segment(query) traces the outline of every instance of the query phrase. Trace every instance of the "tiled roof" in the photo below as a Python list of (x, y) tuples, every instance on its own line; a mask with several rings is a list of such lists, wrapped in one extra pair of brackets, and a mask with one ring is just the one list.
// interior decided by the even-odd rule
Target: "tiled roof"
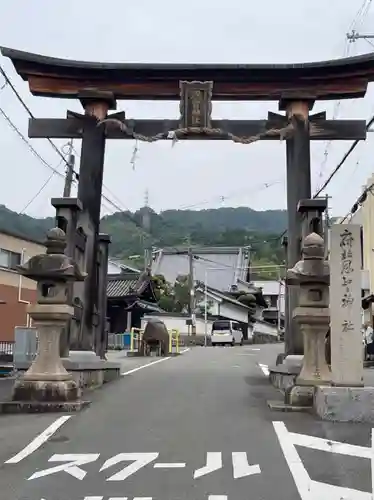
[(108, 280), (107, 287), (107, 297), (122, 297), (128, 295), (132, 293), (136, 293), (136, 288), (138, 279), (127, 279), (117, 278)]
[[(217, 298), (222, 299), (222, 300), (233, 304), (246, 309), (249, 309), (246, 305), (240, 302), (234, 298), (218, 290), (208, 286), (207, 289), (208, 293), (209, 293), (216, 296)], [(196, 289), (202, 293), (203, 293), (205, 289), (204, 285), (198, 285)]]

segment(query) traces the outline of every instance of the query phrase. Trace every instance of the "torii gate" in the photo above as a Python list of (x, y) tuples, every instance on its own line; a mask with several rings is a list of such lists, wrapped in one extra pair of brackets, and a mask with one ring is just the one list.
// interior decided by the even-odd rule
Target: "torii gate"
[[(299, 199), (311, 199), (310, 159), (310, 140), (362, 140), (366, 138), (366, 122), (362, 120), (327, 120), (325, 112), (309, 115), (315, 100), (338, 100), (364, 97), (368, 83), (374, 80), (374, 54), (318, 63), (245, 65), (222, 64), (128, 64), (79, 62), (41, 56), (2, 47), (2, 55), (11, 59), (18, 74), (28, 82), (31, 93), (38, 96), (80, 100), (84, 109), (84, 115), (68, 111), (65, 119), (30, 119), (29, 134), (30, 138), (82, 139), (82, 145), (78, 197), (93, 229), (93, 237), (86, 249), (86, 270), (89, 274), (85, 284), (83, 307), (83, 327), (79, 341), (75, 341), (75, 349), (92, 349), (94, 324), (94, 312), (99, 304), (96, 269), (105, 145), (107, 139), (138, 139), (148, 141), (178, 139), (230, 140), (246, 144), (259, 140), (273, 140), (286, 139), (288, 238), (287, 263), (290, 268), (300, 258), (301, 217), (297, 210)], [(211, 118), (213, 100), (230, 101), (279, 100), (279, 110), (286, 114), (269, 113), (266, 120), (219, 120)], [(149, 120), (129, 119), (124, 111), (108, 115), (108, 110), (115, 110), (117, 100), (180, 100), (180, 119)], [(290, 319), (297, 300), (297, 292), (287, 289), (288, 316), (286, 338), (286, 354), (298, 354), (303, 352), (302, 337)], [(99, 311), (99, 325), (103, 325), (102, 317), (106, 311)]]

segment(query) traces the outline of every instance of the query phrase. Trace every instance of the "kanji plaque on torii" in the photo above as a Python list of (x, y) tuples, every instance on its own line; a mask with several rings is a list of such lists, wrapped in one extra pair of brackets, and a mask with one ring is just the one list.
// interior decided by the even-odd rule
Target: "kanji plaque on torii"
[[(299, 199), (311, 199), (310, 162), (310, 140), (364, 140), (366, 136), (366, 120), (327, 120), (324, 113), (309, 115), (315, 101), (360, 98), (364, 96), (369, 82), (374, 81), (374, 53), (340, 60), (302, 64), (141, 64), (91, 63), (58, 59), (2, 48), (2, 54), (11, 59), (19, 75), (28, 82), (31, 93), (39, 96), (80, 100), (85, 111), (84, 116), (69, 112), (66, 119), (30, 119), (29, 136), (33, 138), (82, 138), (79, 196), (91, 235), (86, 241), (87, 257), (87, 270), (91, 276), (85, 284), (82, 339), (81, 347), (87, 349), (92, 343), (92, 333), (95, 324), (102, 324), (96, 317), (106, 313), (98, 310), (98, 292), (94, 272), (97, 264), (98, 230), (105, 145), (106, 139), (136, 139), (152, 142), (157, 140), (190, 139), (231, 140), (247, 145), (257, 140), (273, 140), (286, 139), (288, 235), (287, 260), (290, 268), (300, 259), (301, 219), (297, 209)], [(279, 108), (284, 114), (269, 113), (265, 120), (223, 120), (211, 118), (211, 102), (216, 101), (279, 101)], [(180, 100), (180, 117), (160, 120), (129, 119), (124, 111), (108, 116), (109, 110), (115, 109), (118, 100)], [(287, 354), (303, 353), (302, 338), (296, 326), (287, 322), (285, 341)], [(298, 298), (288, 290), (287, 304), (290, 318)]]
[(181, 115), (180, 120), (180, 128), (211, 128), (211, 122), (212, 102), (211, 104), (212, 94), (213, 82), (201, 82), (195, 81), (191, 82), (185, 81), (181, 81), (180, 84), (181, 94), (180, 111)]

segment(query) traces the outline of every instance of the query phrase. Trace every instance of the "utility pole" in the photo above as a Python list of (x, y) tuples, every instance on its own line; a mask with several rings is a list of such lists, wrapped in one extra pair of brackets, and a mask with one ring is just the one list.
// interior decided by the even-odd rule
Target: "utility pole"
[(190, 236), (188, 238), (188, 249), (189, 271), (189, 313), (191, 321), (191, 331), (192, 335), (196, 335), (196, 331), (195, 308), (195, 299), (194, 278), (193, 255)]
[(75, 157), (73, 153), (73, 140), (71, 139), (68, 144), (69, 149), (68, 152), (68, 157), (66, 169), (65, 183), (63, 193), (63, 197), (70, 197), (71, 195), (71, 190), (73, 179), (74, 170), (75, 162)]
[(366, 39), (364, 40), (374, 39), (374, 35), (373, 34), (369, 34), (365, 35), (366, 34), (360, 34), (354, 30), (352, 30), (351, 33), (347, 33), (346, 35), (347, 39), (350, 43), (353, 43), (359, 39)]
[(144, 244), (144, 268), (145, 270), (151, 265), (152, 261), (152, 251), (150, 234), (151, 226), (151, 216), (149, 206), (149, 192), (147, 188), (145, 192), (144, 202), (144, 206), (142, 220), (142, 225), (145, 233), (143, 238)]
[(327, 207), (325, 212), (324, 223), (324, 229), (323, 233), (324, 235), (325, 255), (325, 259), (328, 259), (329, 253), (329, 234), (331, 223), (330, 225), (329, 205), (328, 207), (329, 200), (332, 197), (327, 194), (326, 195)]

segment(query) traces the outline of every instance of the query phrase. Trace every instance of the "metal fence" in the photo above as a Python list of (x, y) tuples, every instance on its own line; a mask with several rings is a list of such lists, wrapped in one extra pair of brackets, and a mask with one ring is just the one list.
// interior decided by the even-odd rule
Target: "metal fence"
[(126, 349), (130, 349), (130, 334), (128, 333), (116, 333), (118, 334), (110, 333), (112, 334), (108, 334), (108, 349), (122, 350)]
[(0, 355), (13, 355), (14, 347), (14, 342), (12, 341), (0, 341)]

